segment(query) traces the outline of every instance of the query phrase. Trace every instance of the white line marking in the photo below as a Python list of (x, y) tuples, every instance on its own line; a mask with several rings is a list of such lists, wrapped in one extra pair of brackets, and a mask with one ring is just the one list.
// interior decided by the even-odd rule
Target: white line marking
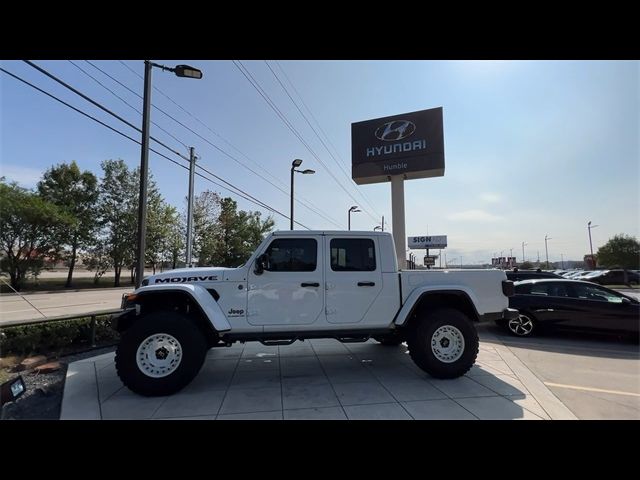
[(631, 396), (640, 397), (640, 394), (631, 392), (627, 392), (612, 390), (602, 389), (596, 388), (571, 385), (560, 384), (548, 382), (544, 382), (544, 384), (551, 387), (555, 387), (586, 391), (598, 392), (611, 394)]

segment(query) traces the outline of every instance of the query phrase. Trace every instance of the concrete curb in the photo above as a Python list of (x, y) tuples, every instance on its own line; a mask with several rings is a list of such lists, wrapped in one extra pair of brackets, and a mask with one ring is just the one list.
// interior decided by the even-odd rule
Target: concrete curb
[(496, 337), (493, 334), (484, 332), (484, 340), (493, 343), (498, 353), (534, 398), (547, 413), (552, 420), (578, 420), (578, 417), (571, 412), (544, 384), (513, 352)]

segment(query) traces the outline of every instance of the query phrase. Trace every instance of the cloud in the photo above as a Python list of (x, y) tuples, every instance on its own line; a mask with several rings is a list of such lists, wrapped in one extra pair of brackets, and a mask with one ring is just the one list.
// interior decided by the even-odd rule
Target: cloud
[(481, 222), (492, 222), (499, 221), (503, 220), (503, 217), (486, 212), (482, 210), (474, 209), (455, 213), (448, 215), (448, 220), (458, 221)]
[(502, 198), (499, 194), (488, 192), (480, 194), (481, 201), (482, 200), (489, 203), (494, 203), (499, 202)]
[(5, 176), (7, 182), (16, 181), (20, 186), (29, 188), (31, 187), (35, 187), (37, 183), (42, 177), (43, 171), (39, 169), (6, 164), (0, 164), (0, 177)]

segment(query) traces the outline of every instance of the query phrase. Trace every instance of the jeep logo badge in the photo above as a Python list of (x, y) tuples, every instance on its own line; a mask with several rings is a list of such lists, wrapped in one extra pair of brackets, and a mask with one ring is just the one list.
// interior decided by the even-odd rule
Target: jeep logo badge
[(242, 309), (237, 309), (231, 308), (228, 312), (228, 316), (231, 317), (245, 316), (244, 315), (244, 310)]
[(387, 122), (381, 126), (376, 130), (375, 135), (378, 139), (385, 141), (396, 141), (408, 137), (414, 133), (416, 128), (414, 123), (404, 120), (397, 120), (395, 121)]

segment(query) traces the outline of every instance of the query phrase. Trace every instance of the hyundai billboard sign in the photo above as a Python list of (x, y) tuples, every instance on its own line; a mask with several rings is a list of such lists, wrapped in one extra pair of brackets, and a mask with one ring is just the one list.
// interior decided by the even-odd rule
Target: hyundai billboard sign
[(387, 181), (391, 175), (401, 175), (406, 179), (413, 179), (444, 176), (443, 108), (439, 107), (431, 109), (359, 122), (352, 124), (352, 178), (358, 184), (378, 183)]

